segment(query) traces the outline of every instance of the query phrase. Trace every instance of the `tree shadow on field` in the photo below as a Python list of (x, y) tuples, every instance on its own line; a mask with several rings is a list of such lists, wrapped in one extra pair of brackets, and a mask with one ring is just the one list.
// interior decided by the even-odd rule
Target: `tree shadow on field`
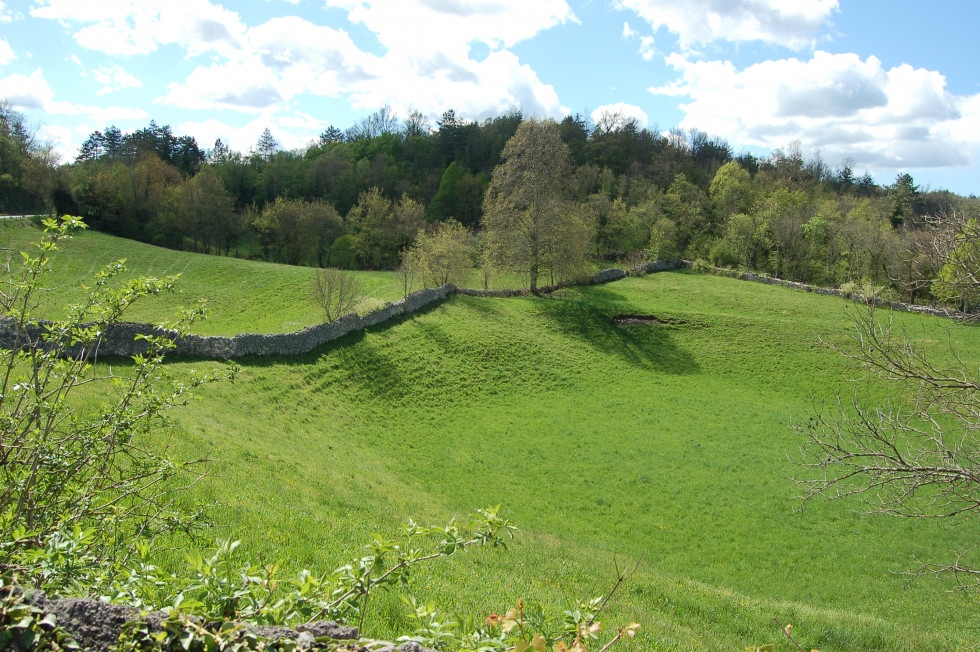
[(583, 343), (605, 355), (614, 356), (639, 369), (663, 372), (678, 375), (697, 374), (701, 368), (689, 352), (677, 344), (673, 335), (680, 326), (664, 324), (621, 327), (613, 324), (613, 317), (620, 314), (643, 312), (614, 292), (590, 289), (586, 297), (580, 298), (564, 298), (544, 299), (536, 306), (538, 313), (565, 336)]
[(561, 290), (552, 294), (551, 297), (556, 299), (578, 301), (586, 301), (597, 306), (608, 303), (628, 304), (628, 300), (626, 296), (618, 292), (613, 291), (608, 285), (593, 285), (591, 286), (574, 286), (570, 290)]
[[(396, 317), (388, 321), (349, 334), (318, 346), (308, 353), (294, 356), (255, 356), (239, 359), (236, 363), (245, 368), (262, 368), (278, 366), (293, 366), (302, 368), (304, 381), (315, 384), (325, 382), (328, 377), (334, 383), (339, 382), (364, 391), (371, 396), (396, 400), (406, 395), (412, 385), (404, 379), (403, 358), (397, 350), (367, 336), (382, 333), (439, 308), (444, 302), (440, 301), (421, 308), (413, 313)], [(342, 377), (335, 376), (337, 368), (342, 370)]]

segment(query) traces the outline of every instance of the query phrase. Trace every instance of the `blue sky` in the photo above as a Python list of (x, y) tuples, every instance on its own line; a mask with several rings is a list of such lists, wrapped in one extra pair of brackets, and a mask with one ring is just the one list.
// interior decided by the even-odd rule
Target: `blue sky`
[(849, 157), (857, 173), (870, 172), (887, 184), (900, 172), (910, 172), (921, 186), (967, 194), (980, 192), (980, 75), (975, 68), (980, 52), (974, 32), (980, 21), (980, 2), (970, 1), (838, 0), (253, 0), (246, 2), (211, 0), (0, 0), (0, 97), (41, 125), (43, 133), (69, 161), (88, 134), (111, 123), (129, 132), (154, 120), (209, 146), (219, 137), (236, 149), (247, 150), (267, 126), (287, 148), (302, 147), (330, 124), (345, 128), (387, 103), (402, 117), (417, 109), (434, 121), (448, 108), (465, 119), (478, 120), (518, 108), (528, 115), (559, 118), (577, 112), (598, 121), (630, 116), (651, 127), (697, 129), (727, 140), (735, 150), (763, 154), (798, 143), (805, 156), (818, 152), (833, 168)]

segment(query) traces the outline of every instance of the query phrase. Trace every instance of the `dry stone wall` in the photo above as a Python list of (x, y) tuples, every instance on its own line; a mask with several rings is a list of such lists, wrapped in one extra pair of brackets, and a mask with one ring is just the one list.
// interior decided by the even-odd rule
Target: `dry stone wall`
[[(135, 323), (119, 323), (106, 327), (95, 355), (130, 357), (146, 352), (147, 344), (139, 335), (167, 336), (175, 339), (175, 355), (211, 359), (233, 359), (257, 356), (295, 356), (305, 354), (324, 344), (349, 334), (418, 311), (455, 293), (472, 296), (505, 298), (530, 295), (529, 290), (475, 290), (446, 285), (438, 288), (420, 290), (364, 316), (353, 313), (342, 316), (332, 322), (313, 325), (297, 332), (274, 334), (240, 334), (232, 337), (195, 335), (178, 336), (176, 332), (161, 330), (149, 324)], [(23, 331), (10, 319), (0, 320), (0, 347), (8, 349), (19, 347), (28, 341), (44, 343), (45, 335), (56, 325), (52, 322), (39, 321)], [(600, 271), (587, 280), (583, 284), (602, 284), (633, 276), (692, 266), (689, 261), (652, 261), (628, 270), (613, 268)], [(848, 295), (837, 289), (818, 287), (750, 273), (714, 268), (713, 273), (745, 280), (787, 287), (799, 290), (843, 297), (862, 302), (870, 300), (859, 295)], [(875, 304), (892, 309), (944, 317), (965, 316), (950, 310), (871, 299)], [(539, 293), (546, 294), (580, 283), (567, 282), (539, 288)], [(68, 355), (79, 355), (81, 347), (75, 347)]]
[(897, 311), (922, 314), (940, 317), (966, 319), (976, 316), (945, 308), (888, 301), (877, 297), (868, 297), (858, 293), (849, 293), (836, 288), (825, 288), (748, 272), (731, 270), (720, 268), (710, 268), (711, 273), (722, 276), (794, 289), (801, 291), (833, 296), (849, 299), (855, 302), (869, 304)]

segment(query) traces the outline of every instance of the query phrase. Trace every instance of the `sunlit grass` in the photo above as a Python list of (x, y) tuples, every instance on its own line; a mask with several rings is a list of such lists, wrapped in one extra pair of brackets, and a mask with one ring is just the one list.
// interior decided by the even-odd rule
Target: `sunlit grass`
[[(840, 341), (848, 326), (847, 301), (678, 271), (566, 292), (559, 298), (487, 300), (459, 296), (410, 318), (338, 341), (302, 358), (247, 361), (238, 381), (208, 389), (177, 417), (185, 451), (210, 451), (216, 463), (203, 495), (224, 504), (216, 516), (251, 548), (300, 566), (327, 568), (354, 554), (372, 531), (388, 531), (407, 517), (436, 521), (501, 502), (523, 531), (508, 553), (479, 553), (428, 568), (419, 575), (416, 590), (450, 612), (479, 613), (502, 609), (521, 595), (557, 606), (604, 591), (616, 566), (640, 565), (609, 619), (643, 621), (645, 649), (732, 649), (780, 639), (772, 615), (795, 624), (801, 639), (822, 650), (947, 649), (976, 638), (972, 625), (975, 603), (939, 582), (921, 581), (909, 586), (893, 572), (910, 566), (912, 555), (935, 560), (972, 541), (973, 529), (862, 516), (860, 503), (818, 503), (799, 514), (791, 461), (799, 445), (790, 425), (811, 410), (811, 398), (829, 399), (857, 373), (816, 338)], [(614, 327), (609, 319), (619, 313), (649, 313), (676, 322), (671, 326)], [(932, 318), (899, 314), (899, 323), (942, 341), (945, 324)], [(976, 330), (958, 329), (951, 334), (962, 351), (980, 351)], [(397, 603), (386, 603), (386, 634), (403, 624)], [(167, 366), (173, 374), (205, 363), (186, 362)], [(881, 385), (865, 388), (880, 397)]]
[[(192, 497), (217, 502), (215, 536), (241, 538), (245, 553), (323, 572), (358, 554), (372, 532), (390, 532), (407, 517), (437, 523), (498, 502), (522, 530), (507, 552), (479, 551), (419, 569), (412, 590), (450, 613), (477, 615), (504, 610), (522, 596), (560, 610), (607, 590), (618, 568), (638, 568), (604, 619), (608, 625), (638, 621), (644, 626), (635, 650), (734, 650), (767, 642), (791, 650), (771, 616), (794, 624), (797, 640), (821, 651), (963, 649), (980, 641), (975, 625), (976, 602), (940, 581), (925, 580), (909, 585), (896, 572), (912, 565), (912, 556), (936, 561), (975, 541), (974, 527), (863, 516), (861, 502), (816, 502), (801, 514), (792, 477), (802, 472), (792, 462), (800, 444), (790, 426), (838, 390), (850, 393), (849, 379), (861, 375), (817, 338), (842, 343), (854, 305), (839, 299), (687, 272), (670, 272), (563, 292), (554, 298), (486, 299), (457, 296), (410, 317), (346, 337), (299, 358), (244, 360), (238, 380), (201, 389), (193, 403), (173, 413), (169, 429), (180, 456), (210, 455), (211, 475)], [(303, 320), (279, 292), (239, 291), (254, 276), (271, 286), (305, 270), (180, 254), (87, 233), (65, 249), (70, 269), (59, 295), (104, 259), (127, 254), (136, 270), (184, 268), (185, 297), (212, 288), (215, 310), (206, 332), (261, 331), (241, 316), (269, 325)], [(972, 365), (980, 362), (980, 332), (927, 317), (899, 314), (896, 322), (938, 353), (949, 337)], [(408, 626), (404, 607), (392, 598), (380, 598), (370, 634), (390, 636)], [(652, 314), (672, 325), (613, 326), (613, 315)], [(164, 371), (175, 376), (219, 363), (173, 360)], [(889, 389), (872, 382), (859, 389), (880, 399)], [(221, 315), (237, 298), (241, 312)], [(143, 308), (164, 315), (171, 304)]]

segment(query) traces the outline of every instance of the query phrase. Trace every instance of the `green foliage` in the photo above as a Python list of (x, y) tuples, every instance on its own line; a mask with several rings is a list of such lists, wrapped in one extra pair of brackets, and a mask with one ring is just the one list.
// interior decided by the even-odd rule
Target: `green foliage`
[(529, 120), (522, 123), (501, 154), (504, 161), (494, 170), (484, 203), (485, 243), (497, 265), (527, 275), (532, 293), (537, 291), (539, 275), (549, 274), (551, 282), (579, 278), (586, 269), (589, 246), (594, 236), (594, 227), (584, 213), (571, 205), (568, 183), (571, 165), (568, 147), (561, 141), (557, 125), (553, 122)]
[(454, 161), (448, 166), (443, 174), (437, 191), (431, 202), (427, 211), (427, 219), (431, 222), (440, 222), (451, 218), (459, 214), (458, 198), (458, 186), (463, 174), (458, 164)]
[(412, 246), (403, 256), (403, 264), (414, 277), (419, 278), (430, 287), (438, 287), (450, 283), (457, 285), (463, 284), (473, 266), (473, 251), (472, 236), (468, 229), (455, 220), (451, 219), (438, 225), (429, 232), (421, 232)]
[(717, 267), (731, 267), (736, 265), (739, 261), (738, 257), (729, 247), (728, 243), (723, 240), (719, 240), (712, 247), (709, 253), (709, 259), (711, 264)]
[[(41, 587), (60, 588), (95, 582), (101, 566), (133, 554), (132, 540), (180, 531), (189, 531), (201, 525), (200, 516), (178, 507), (175, 501), (184, 488), (201, 477), (196, 468), (203, 460), (180, 462), (164, 453), (146, 450), (147, 436), (165, 411), (184, 400), (188, 391), (218, 379), (223, 374), (192, 374), (167, 386), (154, 378), (165, 353), (174, 346), (168, 336), (139, 336), (147, 350), (134, 358), (127, 372), (96, 371), (92, 363), (108, 325), (118, 323), (129, 306), (138, 300), (173, 289), (175, 277), (160, 279), (138, 277), (117, 288), (110, 281), (124, 269), (123, 260), (106, 266), (96, 274), (83, 301), (69, 308), (65, 317), (38, 332), (33, 311), (54, 252), (73, 230), (85, 227), (77, 218), (67, 217), (59, 221), (46, 219), (44, 236), (33, 253), (21, 253), (20, 265), (14, 262), (0, 301), (4, 318), (20, 332), (15, 346), (0, 353), (0, 521), (10, 536), (0, 547), (0, 569), (19, 572), (20, 581)], [(73, 396), (85, 385), (98, 386), (104, 397), (93, 409), (80, 408)], [(201, 315), (200, 309), (185, 312), (177, 321), (162, 325), (176, 333)]]
[(722, 221), (726, 220), (732, 215), (750, 211), (754, 200), (754, 190), (751, 177), (748, 172), (741, 167), (737, 161), (730, 161), (719, 168), (712, 180), (709, 189), (709, 195), (718, 219)]
[(980, 266), (980, 221), (976, 218), (959, 218), (957, 226), (946, 244), (941, 267), (938, 276), (932, 284), (932, 290), (936, 297), (944, 301), (954, 302), (962, 307), (969, 307), (980, 302), (980, 284), (978, 270)]

